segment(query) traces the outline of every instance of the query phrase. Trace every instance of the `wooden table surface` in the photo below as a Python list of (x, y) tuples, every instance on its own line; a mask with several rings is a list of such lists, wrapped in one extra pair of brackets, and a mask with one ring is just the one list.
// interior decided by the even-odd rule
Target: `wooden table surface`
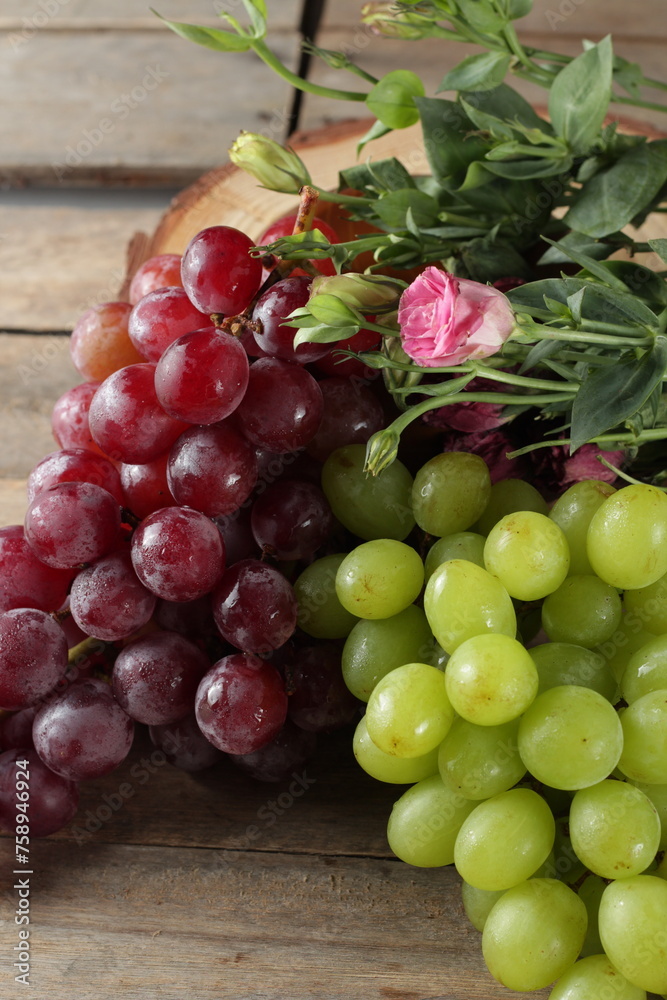
[[(483, 968), (479, 936), (463, 918), (456, 874), (451, 870), (418, 870), (397, 862), (386, 844), (386, 819), (398, 791), (364, 776), (351, 758), (349, 732), (322, 741), (317, 757), (290, 781), (275, 787), (252, 782), (228, 765), (191, 777), (165, 764), (142, 732), (128, 761), (104, 780), (83, 783), (79, 815), (66, 831), (32, 844), (31, 909), (31, 986), (35, 997), (75, 1000), (221, 998), (237, 1000), (484, 1000), (510, 996)], [(49, 413), (57, 395), (79, 380), (69, 360), (68, 332), (84, 307), (115, 296), (125, 272), (125, 249), (136, 230), (152, 231), (176, 190), (219, 162), (240, 128), (263, 129), (281, 139), (293, 95), (251, 56), (221, 56), (180, 41), (156, 23), (146, 4), (132, 0), (55, 0), (27, 5), (20, 0), (4, 0), (0, 14), (0, 271), (0, 525), (23, 521), (25, 477), (38, 459), (52, 449)], [(585, 0), (539, 0), (525, 24), (524, 38), (568, 53), (612, 30), (620, 53), (641, 62), (655, 76), (664, 76), (665, 0)], [(318, 43), (328, 48), (346, 48), (376, 75), (401, 65), (421, 72), (433, 90), (446, 70), (464, 55), (461, 47), (387, 42), (356, 26), (357, 0), (329, 0)], [(14, 918), (13, 844), (1, 838), (0, 998), (26, 995), (13, 979)], [(300, 0), (270, 0), (274, 46), (289, 64), (297, 64)], [(168, 17), (216, 23), (215, 10), (235, 11), (239, 0), (160, 0), (155, 6)], [(359, 108), (306, 99), (300, 125), (312, 129), (357, 113)], [(313, 79), (339, 83), (326, 68), (313, 67)], [(105, 116), (114, 126), (98, 143), (95, 129)]]

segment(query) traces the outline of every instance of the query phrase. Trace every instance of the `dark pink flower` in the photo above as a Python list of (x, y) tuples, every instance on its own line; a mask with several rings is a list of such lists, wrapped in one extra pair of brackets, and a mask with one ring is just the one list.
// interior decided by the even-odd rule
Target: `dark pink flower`
[(431, 265), (423, 271), (403, 293), (399, 304), (398, 315), (403, 347), (410, 358), (423, 367), (439, 367), (459, 364), (467, 360), (486, 357), (496, 353), (511, 334), (515, 326), (514, 314), (508, 301), (498, 289), (466, 279), (456, 277)]
[(450, 429), (459, 431), (466, 434), (484, 431), (492, 430), (502, 425), (507, 419), (502, 416), (503, 406), (497, 404), (461, 401), (426, 413), (423, 418), (426, 423), (439, 429)]
[(562, 481), (563, 485), (568, 485), (586, 479), (595, 479), (610, 483), (614, 482), (617, 478), (616, 473), (609, 469), (598, 460), (598, 454), (616, 467), (620, 467), (624, 461), (625, 455), (624, 451), (601, 451), (595, 444), (586, 444), (581, 447), (571, 456), (564, 457)]
[(443, 451), (462, 451), (476, 454), (483, 458), (489, 469), (492, 484), (508, 478), (523, 478), (526, 468), (526, 463), (522, 458), (516, 459), (507, 459), (507, 453), (513, 451), (516, 446), (503, 430), (490, 431), (482, 431), (463, 435), (453, 432), (444, 436), (443, 443)]

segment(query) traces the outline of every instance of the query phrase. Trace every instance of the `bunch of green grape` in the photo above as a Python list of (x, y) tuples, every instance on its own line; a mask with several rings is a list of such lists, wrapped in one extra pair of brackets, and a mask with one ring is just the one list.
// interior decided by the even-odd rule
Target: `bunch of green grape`
[(364, 542), (336, 559), (335, 584), (317, 625), (344, 639), (343, 670), (347, 687), (368, 706), (354, 736), (354, 752), (361, 767), (379, 781), (411, 786), (398, 797), (388, 821), (388, 843), (399, 859), (421, 868), (454, 864), (463, 881), (463, 904), (472, 923), (482, 934), (483, 956), (492, 975), (511, 990), (530, 991), (553, 985), (551, 1000), (642, 1000), (648, 992), (667, 994), (667, 616), (667, 495), (649, 484), (616, 488), (599, 480), (577, 482), (550, 508), (534, 487), (514, 479), (492, 485), (483, 459), (461, 452), (438, 454), (412, 476), (399, 461), (373, 479), (363, 474), (363, 447), (353, 445), (334, 452), (324, 466), (323, 486), (337, 518)]

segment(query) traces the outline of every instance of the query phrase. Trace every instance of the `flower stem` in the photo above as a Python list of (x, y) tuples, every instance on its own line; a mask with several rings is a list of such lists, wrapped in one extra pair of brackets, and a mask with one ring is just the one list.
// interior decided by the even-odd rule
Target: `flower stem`
[(251, 43), (253, 51), (272, 69), (280, 76), (297, 89), (319, 96), (341, 100), (349, 100), (362, 102), (366, 100), (367, 93), (355, 91), (345, 91), (318, 85), (306, 80), (289, 70), (261, 39), (252, 39)]

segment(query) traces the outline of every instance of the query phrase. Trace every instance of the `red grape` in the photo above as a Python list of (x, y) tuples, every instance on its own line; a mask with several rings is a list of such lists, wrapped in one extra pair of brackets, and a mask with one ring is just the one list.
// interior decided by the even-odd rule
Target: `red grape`
[(0, 615), (0, 708), (11, 711), (21, 710), (34, 704), (54, 689), (67, 670), (68, 650), (64, 633), (59, 624), (47, 613), (39, 609), (11, 609)]
[(202, 680), (197, 691), (195, 709), (198, 724), (206, 738), (223, 752), (237, 754), (252, 753), (275, 738), (284, 724), (287, 712), (287, 700), (282, 679), (274, 667), (255, 656), (239, 653), (227, 656), (215, 663)]
[(16, 608), (34, 607), (44, 611), (53, 611), (58, 609), (64, 602), (73, 574), (72, 569), (57, 569), (47, 565), (38, 558), (25, 538), (23, 525), (13, 525), (0, 528), (0, 612)]
[(153, 617), (156, 624), (166, 631), (176, 632), (193, 640), (198, 640), (216, 632), (215, 625), (212, 615), (211, 600), (208, 594), (192, 601), (186, 602), (175, 602), (158, 599)]
[(242, 559), (259, 557), (260, 553), (252, 533), (251, 524), (251, 509), (249, 504), (242, 507), (228, 515), (214, 518), (222, 534), (225, 547), (227, 566), (231, 565)]
[(50, 453), (35, 466), (29, 476), (27, 485), (28, 499), (30, 503), (44, 489), (61, 482), (87, 482), (101, 487), (109, 493), (122, 505), (125, 501), (119, 474), (115, 466), (106, 458), (83, 448), (71, 448)]
[(151, 257), (140, 266), (132, 278), (129, 289), (129, 300), (132, 305), (136, 304), (149, 293), (168, 286), (181, 286), (181, 257), (177, 254), (167, 253)]
[(75, 448), (83, 448), (102, 455), (102, 451), (92, 438), (89, 423), (89, 410), (94, 394), (101, 383), (96, 381), (81, 383), (66, 391), (57, 401), (53, 408), (51, 421), (54, 438), (60, 447), (64, 449)]
[[(257, 246), (268, 245), (283, 237), (292, 235), (297, 218), (297, 213), (291, 213), (280, 218), (270, 225), (258, 239)], [(330, 243), (335, 244), (340, 242), (340, 238), (333, 228), (325, 221), (318, 217), (314, 217), (310, 228), (320, 230)], [(335, 267), (329, 258), (318, 260), (313, 260), (309, 262), (323, 274), (330, 276), (335, 275)], [(297, 276), (304, 273), (297, 267), (292, 273)]]
[(184, 428), (184, 424), (168, 415), (159, 403), (155, 392), (154, 377), (155, 366), (149, 362), (129, 366), (116, 372), (104, 381), (96, 393), (89, 411), (90, 428), (94, 439), (106, 454), (115, 459), (129, 464), (150, 462), (168, 449)]
[(331, 732), (351, 723), (357, 714), (359, 703), (348, 689), (344, 681), (341, 668), (341, 649), (332, 643), (320, 643), (297, 649), (290, 671), (289, 717), (299, 727), (314, 732)]
[(208, 593), (219, 580), (224, 570), (224, 546), (220, 532), (214, 522), (200, 512), (182, 507), (172, 507), (159, 510), (147, 517), (135, 531), (132, 541), (132, 561), (137, 574), (144, 585), (157, 596), (170, 601), (192, 601)]
[(120, 464), (120, 478), (125, 495), (126, 506), (138, 517), (142, 519), (159, 509), (177, 504), (170, 491), (167, 480), (167, 466), (169, 454), (168, 450), (151, 461), (143, 464)]
[(363, 364), (359, 359), (347, 357), (337, 352), (341, 350), (348, 350), (356, 352), (370, 351), (378, 349), (381, 341), (380, 335), (376, 332), (365, 329), (361, 329), (357, 334), (329, 345), (332, 350), (316, 362), (316, 367), (325, 374), (332, 376), (357, 377), (369, 381), (373, 381), (379, 376), (379, 372)]
[(155, 390), (161, 406), (172, 416), (197, 424), (212, 424), (224, 419), (234, 411), (242, 400), (248, 384), (249, 372), (248, 356), (242, 345), (233, 335), (210, 327), (185, 334), (175, 341), (165, 352), (158, 363), (155, 372)]
[(110, 687), (105, 681), (93, 678), (76, 681), (62, 694), (52, 699), (37, 712), (33, 727), (33, 737), (35, 749), (46, 766), (63, 777), (78, 780), (97, 778), (111, 771), (125, 759), (131, 747), (134, 730), (134, 723), (115, 700)]
[(254, 362), (250, 368), (248, 388), (235, 416), (244, 435), (260, 448), (277, 453), (291, 452), (307, 445), (317, 431), (322, 417), (323, 405), (322, 394), (316, 381), (302, 366), (274, 358), (265, 358)]
[(148, 727), (152, 743), (164, 753), (169, 763), (182, 770), (193, 773), (206, 769), (224, 759), (223, 753), (209, 742), (199, 728), (194, 712), (176, 723)]
[(315, 734), (299, 728), (288, 719), (276, 738), (252, 753), (241, 755), (229, 755), (234, 764), (241, 770), (256, 780), (267, 782), (281, 782), (292, 776), (294, 771), (301, 768), (314, 753), (317, 745), (317, 739)]
[[(57, 775), (42, 762), (34, 749), (21, 749), (7, 751), (0, 756), (0, 827), (13, 835), (22, 824), (17, 822), (17, 792), (29, 791), (29, 836), (38, 838), (50, 835), (68, 824), (74, 816), (78, 808), (79, 792), (77, 783)], [(17, 761), (25, 762), (25, 768), (17, 768)], [(28, 788), (22, 788), (21, 779)]]
[(295, 631), (297, 614), (297, 601), (292, 587), (280, 571), (258, 560), (246, 559), (236, 563), (227, 569), (212, 596), (213, 615), (222, 636), (233, 645), (246, 652), (265, 653), (284, 644)]
[(38, 558), (50, 566), (58, 568), (73, 568), (100, 558), (110, 551), (118, 540), (121, 521), (120, 508), (116, 500), (103, 488), (90, 483), (66, 482), (54, 485), (38, 494), (27, 510), (25, 524), (25, 537)]
[(252, 509), (251, 520), (252, 531), (257, 543), (264, 552), (280, 560), (306, 559), (311, 558), (327, 539), (332, 530), (334, 521), (331, 509), (322, 491), (314, 484), (303, 480), (283, 479), (268, 487), (262, 495), (256, 499)]
[(112, 677), (112, 687), (115, 698), (127, 714), (137, 722), (152, 725), (162, 725), (176, 722), (192, 712), (199, 682), (210, 667), (209, 658), (193, 643), (175, 632), (155, 632), (132, 641), (121, 650), (115, 661)]
[(32, 732), (34, 718), (39, 706), (31, 706), (0, 719), (0, 750), (23, 749), (33, 749)]
[(164, 287), (151, 292), (141, 299), (134, 307), (130, 315), (128, 327), (129, 335), (136, 349), (142, 357), (149, 361), (157, 362), (167, 348), (182, 335), (206, 326), (209, 321), (208, 316), (196, 309), (190, 301), (184, 289), (180, 287)]
[(86, 634), (107, 641), (116, 641), (130, 636), (149, 621), (155, 608), (156, 596), (142, 585), (133, 568), (130, 553), (126, 551), (119, 551), (106, 556), (78, 574), (72, 585), (70, 600), (70, 609), (77, 624)]
[(212, 517), (228, 514), (241, 506), (251, 493), (257, 481), (257, 460), (253, 446), (226, 421), (212, 426), (191, 427), (181, 435), (172, 447), (167, 467), (169, 489), (180, 505), (192, 507)]
[(250, 256), (249, 251), (255, 244), (250, 238), (237, 229), (227, 226), (213, 226), (202, 231), (192, 239), (183, 256), (181, 271), (183, 286), (194, 305), (203, 313), (231, 316), (241, 313), (249, 304), (261, 284), (262, 266), (260, 260)]
[(77, 370), (87, 381), (102, 381), (117, 370), (143, 360), (130, 339), (128, 329), (128, 321), (132, 306), (124, 302), (107, 302), (88, 309), (79, 319), (72, 332), (70, 342), (70, 350), (73, 362)]

